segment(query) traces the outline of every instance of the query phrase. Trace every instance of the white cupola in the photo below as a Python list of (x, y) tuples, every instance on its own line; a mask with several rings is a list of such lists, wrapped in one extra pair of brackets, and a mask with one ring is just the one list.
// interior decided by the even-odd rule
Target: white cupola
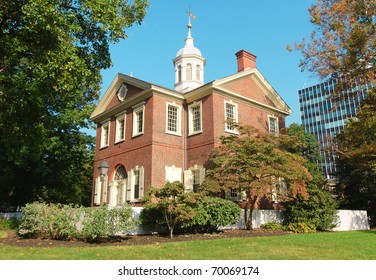
[(190, 19), (194, 16), (190, 13), (188, 13), (188, 34), (185, 40), (185, 46), (178, 51), (176, 56), (173, 62), (175, 70), (175, 90), (179, 92), (184, 93), (188, 92), (203, 85), (204, 83), (204, 68), (206, 61), (202, 55), (200, 50), (194, 46), (194, 40), (191, 35), (191, 29), (192, 27)]

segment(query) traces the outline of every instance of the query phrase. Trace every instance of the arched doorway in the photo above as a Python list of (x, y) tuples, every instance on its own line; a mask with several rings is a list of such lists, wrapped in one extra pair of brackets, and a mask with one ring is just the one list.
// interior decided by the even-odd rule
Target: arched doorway
[(113, 182), (111, 182), (110, 187), (110, 205), (113, 206), (121, 205), (126, 202), (126, 193), (127, 173), (125, 167), (122, 165), (118, 165), (116, 168), (114, 175)]

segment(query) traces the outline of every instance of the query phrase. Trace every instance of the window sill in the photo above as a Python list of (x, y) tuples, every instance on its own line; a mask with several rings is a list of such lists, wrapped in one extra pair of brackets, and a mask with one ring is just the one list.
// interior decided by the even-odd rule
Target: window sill
[(144, 132), (140, 132), (142, 133), (133, 134), (132, 137), (133, 138), (140, 136), (144, 134)]
[(199, 134), (203, 132), (203, 130), (199, 131), (191, 132), (187, 135), (190, 136), (191, 136)]
[(170, 131), (165, 131), (166, 134), (177, 136), (181, 137), (182, 136), (180, 132), (179, 133)]
[(114, 145), (115, 144), (119, 144), (123, 142), (124, 142), (125, 139), (120, 140), (115, 141)]
[(225, 129), (225, 132), (228, 133), (232, 134), (239, 135), (239, 131), (233, 130)]

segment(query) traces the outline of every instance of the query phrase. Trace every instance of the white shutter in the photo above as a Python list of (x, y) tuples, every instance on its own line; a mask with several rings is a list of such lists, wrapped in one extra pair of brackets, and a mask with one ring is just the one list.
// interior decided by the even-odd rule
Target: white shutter
[(133, 196), (132, 195), (132, 182), (133, 174), (133, 170), (129, 171), (128, 174), (126, 188), (126, 199), (127, 201), (131, 201)]
[(142, 199), (144, 195), (144, 169), (143, 167), (139, 167), (139, 198)]
[(184, 173), (184, 182), (185, 190), (186, 192), (190, 192), (193, 191), (193, 175), (191, 170), (185, 170)]
[(108, 175), (104, 176), (102, 183), (103, 183), (102, 188), (102, 201), (103, 203), (107, 203), (107, 197), (108, 181), (108, 176), (106, 176)]
[(112, 206), (116, 206), (117, 202), (116, 203), (117, 189), (117, 183), (114, 181), (113, 181), (109, 183), (109, 205)]
[(94, 197), (93, 202), (95, 205), (100, 205), (101, 191), (101, 180), (99, 176), (98, 176), (95, 181), (94, 193)]
[(121, 200), (122, 204), (126, 202), (127, 185), (127, 179), (123, 179), (125, 180), (122, 180), (122, 185), (121, 192), (122, 190), (121, 196)]
[(199, 170), (200, 175), (199, 176), (199, 183), (201, 186), (205, 178), (206, 170), (205, 168), (201, 167)]
[(182, 168), (176, 167), (174, 165), (172, 166), (165, 166), (165, 181), (172, 182), (177, 181), (182, 182)]

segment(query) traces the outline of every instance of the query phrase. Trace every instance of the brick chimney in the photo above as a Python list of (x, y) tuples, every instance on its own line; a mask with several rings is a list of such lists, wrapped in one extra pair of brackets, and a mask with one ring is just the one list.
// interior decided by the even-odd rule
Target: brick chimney
[(240, 50), (235, 54), (237, 58), (238, 73), (244, 70), (252, 68), (256, 68), (256, 56), (244, 50)]

